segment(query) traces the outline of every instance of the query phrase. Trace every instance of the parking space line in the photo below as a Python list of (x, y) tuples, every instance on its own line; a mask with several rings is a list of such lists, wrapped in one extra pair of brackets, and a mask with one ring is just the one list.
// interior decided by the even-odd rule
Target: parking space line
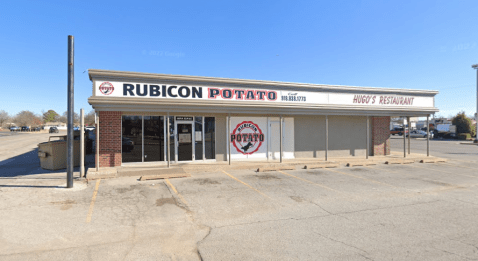
[(271, 199), (271, 198), (263, 193), (257, 189), (242, 181), (230, 174), (223, 170), (222, 171), (222, 172), (229, 176), (231, 178), (248, 187), (252, 189), (263, 196), (269, 199)]
[(476, 178), (478, 177), (474, 176), (463, 174), (452, 172), (445, 171), (431, 168), (420, 167), (416, 165), (412, 164), (409, 166), (413, 167), (427, 170), (436, 171), (448, 174), (463, 176), (468, 177)]
[[(395, 186), (387, 183), (385, 183), (371, 179), (370, 179), (363, 177), (348, 173), (342, 172), (335, 170), (330, 169), (328, 168), (324, 168), (325, 170), (337, 173), (344, 175), (350, 176), (356, 178), (366, 180), (370, 182), (374, 183), (391, 187), (401, 189), (405, 189), (407, 188), (399, 187)], [(408, 188), (407, 190), (409, 190)]]
[(86, 220), (86, 223), (89, 223), (91, 220), (92, 215), (96, 198), (100, 183), (101, 179), (98, 179), (96, 182), (95, 189), (93, 193), (93, 194), (90, 205)]
[(298, 177), (288, 173), (281, 171), (277, 171), (283, 174), (306, 182), (320, 187), (326, 189), (339, 193), (343, 194), (347, 192), (345, 192), (339, 191), (332, 188), (326, 186), (319, 183), (316, 183), (309, 180)]
[(172, 184), (169, 180), (170, 179), (165, 179), (167, 186), (172, 189), (175, 194), (179, 197), (183, 204), (186, 204), (184, 205), (188, 206), (188, 204), (186, 200), (184, 198), (177, 190)]

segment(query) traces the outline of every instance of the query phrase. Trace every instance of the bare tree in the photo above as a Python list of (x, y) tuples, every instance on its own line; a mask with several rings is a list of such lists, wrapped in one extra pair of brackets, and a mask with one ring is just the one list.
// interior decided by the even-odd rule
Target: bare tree
[(1, 127), (10, 120), (10, 116), (7, 114), (9, 113), (3, 110), (0, 110), (0, 127)]
[(15, 117), (15, 121), (18, 125), (23, 126), (38, 126), (42, 124), (42, 117), (38, 115), (35, 115), (33, 112), (29, 111), (20, 111)]
[[(58, 121), (65, 123), (67, 123), (68, 119), (68, 111), (66, 111), (62, 114), (63, 115), (58, 117)], [(74, 112), (74, 120), (73, 118), (74, 125), (79, 125), (80, 121), (80, 118), (78, 113)]]
[(95, 111), (93, 110), (89, 112), (85, 115), (85, 125), (88, 126), (94, 126), (95, 122)]

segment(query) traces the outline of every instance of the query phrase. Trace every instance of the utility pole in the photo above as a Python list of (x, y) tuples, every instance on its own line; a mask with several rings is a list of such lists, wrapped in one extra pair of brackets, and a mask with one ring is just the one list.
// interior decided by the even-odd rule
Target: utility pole
[(68, 116), (67, 122), (67, 188), (72, 188), (73, 186), (74, 157), (73, 150), (73, 146), (74, 138), (73, 131), (74, 109), (74, 39), (72, 35), (69, 35), (68, 38), (68, 98), (68, 108), (67, 112)]

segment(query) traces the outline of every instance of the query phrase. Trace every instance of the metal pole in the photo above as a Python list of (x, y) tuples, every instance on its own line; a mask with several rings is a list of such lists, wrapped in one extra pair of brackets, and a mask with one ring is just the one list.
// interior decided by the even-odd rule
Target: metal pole
[(328, 161), (328, 117), (326, 114), (325, 123), (325, 139), (326, 137), (325, 144), (326, 142), (325, 147), (325, 161)]
[(284, 162), (283, 161), (283, 119), (281, 115), (280, 117), (280, 163)]
[(406, 127), (405, 123), (406, 119), (405, 118), (407, 117), (403, 117), (403, 141), (404, 149), (403, 154), (404, 152), (404, 158), (406, 158)]
[(475, 117), (476, 124), (475, 137), (474, 143), (478, 143), (478, 69), (477, 71), (477, 109), (476, 113), (477, 113)]
[(369, 130), (369, 116), (367, 116), (367, 120), (366, 125), (367, 125), (366, 132), (367, 130), (366, 137), (366, 144), (367, 142), (366, 149), (366, 159), (370, 158), (369, 157), (369, 144), (370, 146), (369, 137), (370, 139)]
[(96, 156), (96, 170), (98, 173), (99, 169), (99, 134), (99, 129), (100, 125), (99, 112), (98, 112), (96, 113), (95, 113), (96, 131)]
[(170, 120), (169, 113), (168, 111), (167, 118), (167, 149), (167, 165), (169, 169), (170, 167)]
[(85, 146), (84, 139), (84, 111), (83, 107), (80, 111), (80, 178), (84, 177), (85, 175), (84, 156), (84, 144)]
[(408, 133), (408, 154), (410, 154), (410, 150), (411, 148), (410, 143), (411, 139), (410, 130), (410, 117), (407, 117)]
[(73, 36), (69, 35), (68, 38), (68, 108), (67, 112), (68, 116), (67, 131), (67, 188), (72, 188), (73, 186), (74, 157), (73, 150), (73, 141), (74, 137), (73, 132), (74, 108), (74, 41)]
[(228, 119), (228, 138), (227, 136), (228, 142), (228, 147), (227, 145), (228, 151), (228, 157), (229, 165), (231, 165), (231, 140), (230, 140), (231, 135), (230, 131), (231, 133), (231, 118), (229, 114)]
[(427, 115), (427, 122), (426, 120), (427, 128), (427, 157), (430, 156), (429, 138), (429, 115)]

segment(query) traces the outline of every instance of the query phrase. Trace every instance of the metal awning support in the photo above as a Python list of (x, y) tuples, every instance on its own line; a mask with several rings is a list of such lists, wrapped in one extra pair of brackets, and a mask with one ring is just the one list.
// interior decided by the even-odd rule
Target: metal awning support
[(85, 109), (81, 108), (80, 113), (80, 178), (83, 178), (85, 175), (85, 166), (84, 162), (85, 158), (84, 149), (84, 142), (85, 144), (84, 138), (85, 134), (84, 127), (84, 110)]
[(429, 115), (427, 115), (427, 122), (426, 120), (427, 128), (427, 157), (431, 156), (430, 155), (429, 139), (429, 134), (430, 136), (429, 129)]
[(99, 169), (99, 140), (99, 130), (100, 126), (99, 117), (99, 112), (95, 113), (96, 131), (96, 165), (96, 170), (98, 173)]
[(169, 111), (167, 114), (167, 120), (166, 124), (167, 128), (167, 165), (169, 169), (170, 167), (170, 144), (170, 122)]
[(408, 154), (410, 154), (410, 150), (411, 148), (410, 144), (411, 140), (410, 129), (410, 117), (407, 117), (408, 133)]
[(328, 117), (326, 114), (325, 119), (325, 161), (328, 161)]
[(403, 117), (403, 143), (404, 149), (403, 154), (404, 152), (404, 158), (406, 158), (406, 129), (405, 118), (407, 117)]
[(367, 134), (366, 132), (366, 159), (370, 158), (369, 157), (370, 138), (370, 133), (369, 120), (370, 116), (367, 116), (366, 125), (367, 125), (366, 130)]
[(284, 117), (280, 116), (280, 163), (284, 162), (283, 161), (283, 118)]
[(227, 132), (227, 140), (228, 160), (229, 165), (231, 165), (231, 133), (231, 117), (229, 113), (228, 117)]

